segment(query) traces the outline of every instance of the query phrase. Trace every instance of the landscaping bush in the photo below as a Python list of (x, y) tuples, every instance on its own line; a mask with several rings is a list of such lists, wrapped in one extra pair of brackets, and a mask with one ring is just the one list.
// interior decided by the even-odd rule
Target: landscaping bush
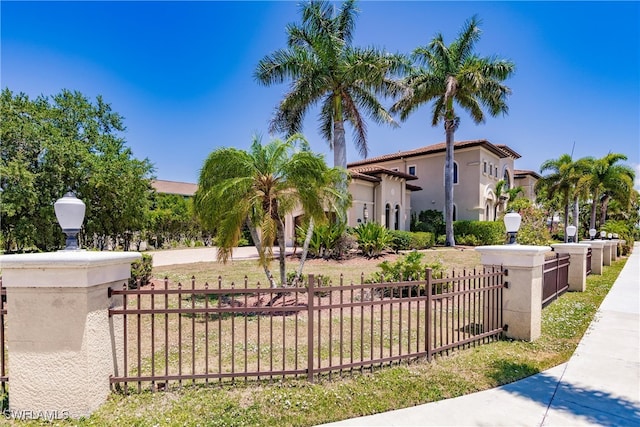
[[(333, 222), (329, 223), (315, 225), (311, 240), (309, 244), (309, 255), (312, 257), (318, 257), (326, 259), (342, 259), (351, 249), (355, 248), (356, 244), (355, 239), (346, 232), (346, 224), (342, 222)], [(297, 241), (299, 246), (303, 245), (306, 234), (306, 230), (298, 226), (297, 231)]]
[[(478, 221), (463, 220), (454, 222), (454, 237), (457, 243), (466, 236), (473, 236), (478, 240), (474, 240), (475, 245), (491, 245), (504, 243), (506, 234), (504, 223), (501, 221)], [(471, 241), (469, 237), (466, 237), (467, 241)]]
[(142, 258), (137, 260), (133, 261), (131, 267), (131, 276), (128, 282), (129, 288), (136, 288), (138, 281), (140, 286), (144, 286), (150, 283), (150, 280), (152, 276), (152, 268), (153, 262), (152, 255), (148, 254), (142, 254)]
[(364, 224), (360, 224), (354, 231), (359, 248), (366, 257), (379, 257), (385, 249), (391, 246), (393, 239), (391, 232), (383, 226), (373, 222), (371, 222)]
[(480, 241), (476, 236), (472, 235), (461, 235), (463, 236), (455, 237), (457, 246), (458, 245), (473, 246), (479, 246), (481, 245)]
[[(517, 235), (517, 243), (525, 245), (533, 245), (542, 246), (551, 244), (552, 237), (546, 223), (547, 216), (544, 211), (535, 207), (530, 203), (522, 203), (518, 208), (518, 212), (522, 218), (520, 228)], [(559, 236), (560, 241), (564, 241), (564, 235)]]
[(620, 240), (625, 240), (625, 243), (621, 247), (621, 255), (628, 255), (631, 251), (633, 247), (634, 243), (634, 237), (629, 225), (626, 221), (616, 220), (608, 220), (601, 229), (609, 233), (617, 233)]
[[(376, 283), (426, 280), (426, 268), (432, 268), (434, 276), (444, 271), (442, 263), (438, 260), (432, 263), (421, 263), (425, 254), (414, 251), (398, 259), (394, 262), (384, 261), (377, 266), (383, 271), (375, 272), (365, 281), (368, 283)], [(425, 286), (419, 285), (411, 287), (412, 294), (423, 294)], [(386, 297), (390, 290), (386, 289), (382, 292)]]
[(411, 232), (398, 230), (394, 230), (390, 232), (393, 237), (393, 240), (391, 244), (392, 249), (397, 252), (401, 250), (420, 249), (426, 249), (434, 246), (435, 242), (433, 234), (428, 232)]
[(434, 234), (430, 232), (411, 232), (411, 238), (410, 249), (425, 249), (433, 247), (435, 244)]
[(435, 235), (445, 234), (445, 223), (443, 213), (437, 210), (425, 210), (417, 214), (413, 213), (411, 217), (411, 231), (418, 232), (429, 232)]
[(396, 252), (403, 250), (407, 250), (411, 249), (412, 233), (407, 231), (397, 230), (390, 231), (393, 239), (391, 243), (391, 248)]

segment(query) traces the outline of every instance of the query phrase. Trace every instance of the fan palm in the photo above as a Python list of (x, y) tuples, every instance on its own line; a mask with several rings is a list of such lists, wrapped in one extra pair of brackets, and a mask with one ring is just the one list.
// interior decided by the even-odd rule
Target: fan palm
[(272, 249), (276, 240), (279, 246), (280, 282), (283, 286), (286, 282), (284, 217), (299, 205), (311, 219), (323, 220), (326, 206), (338, 200), (343, 208), (348, 196), (334, 189), (342, 174), (336, 168), (328, 168), (322, 156), (311, 152), (307, 143), (300, 135), (294, 135), (285, 141), (275, 140), (265, 145), (255, 136), (249, 151), (232, 148), (221, 148), (212, 152), (206, 160), (199, 176), (199, 187), (194, 199), (195, 212), (206, 226), (217, 228), (218, 261), (226, 262), (240, 239), (242, 227), (247, 224), (259, 254), (259, 261), (273, 287), (269, 264), (273, 254)]
[(432, 125), (436, 126), (443, 121), (446, 137), (445, 168), (445, 220), (446, 242), (447, 246), (454, 246), (453, 223), (453, 163), (454, 135), (459, 123), (459, 118), (456, 114), (454, 103), (467, 112), (475, 123), (485, 122), (484, 107), (492, 117), (509, 111), (505, 100), (512, 90), (501, 83), (514, 73), (514, 64), (507, 60), (500, 60), (490, 57), (480, 57), (475, 54), (474, 47), (480, 37), (479, 22), (474, 15), (463, 27), (456, 40), (448, 46), (444, 43), (442, 34), (437, 34), (429, 44), (414, 50), (413, 57), (418, 65), (404, 80), (407, 89), (390, 111), (400, 113), (400, 117), (403, 121), (419, 107), (433, 101), (432, 116)]
[(346, 168), (347, 164), (344, 122), (350, 123), (354, 131), (354, 142), (360, 154), (364, 157), (368, 156), (367, 129), (363, 114), (367, 114), (374, 122), (397, 125), (376, 96), (394, 95), (401, 86), (390, 77), (403, 70), (404, 60), (401, 55), (394, 55), (372, 48), (356, 48), (351, 45), (357, 11), (353, 0), (343, 2), (338, 14), (334, 10), (334, 6), (325, 1), (309, 1), (302, 6), (302, 23), (287, 25), (288, 48), (278, 50), (260, 60), (254, 75), (258, 82), (267, 86), (291, 80), (290, 90), (278, 106), (270, 125), (270, 131), (284, 132), (289, 135), (301, 131), (304, 117), (310, 108), (320, 103), (319, 119), (321, 136), (326, 139), (334, 153), (334, 166)]

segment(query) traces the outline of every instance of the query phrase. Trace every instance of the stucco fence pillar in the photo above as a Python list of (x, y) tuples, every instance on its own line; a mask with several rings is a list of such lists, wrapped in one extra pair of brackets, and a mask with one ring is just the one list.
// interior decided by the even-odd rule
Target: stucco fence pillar
[(606, 266), (610, 266), (612, 262), (614, 259), (612, 256), (613, 251), (615, 248), (614, 244), (612, 240), (604, 240), (605, 244), (603, 254), (603, 265)]
[(606, 241), (602, 240), (593, 240), (588, 243), (591, 246), (592, 250), (591, 266), (592, 274), (602, 275), (604, 262), (604, 252), (607, 248), (606, 247)]
[(586, 288), (586, 273), (587, 253), (590, 246), (589, 244), (581, 243), (565, 243), (561, 244), (553, 244), (551, 245), (554, 251), (558, 254), (570, 254), (570, 261), (568, 269), (568, 279), (569, 291), (573, 291), (584, 292)]
[(499, 246), (484, 246), (474, 249), (480, 253), (482, 264), (486, 266), (501, 265), (508, 270), (508, 276), (504, 279), (509, 285), (503, 292), (503, 321), (507, 326), (505, 333), (506, 337), (528, 341), (533, 341), (539, 337), (541, 333), (542, 294), (543, 276), (543, 266), (545, 259), (545, 254), (552, 249), (548, 246), (510, 245), (503, 245)]
[(620, 240), (618, 239), (612, 239), (611, 241), (613, 245), (612, 248), (612, 254), (611, 252), (612, 261), (614, 261), (618, 259), (619, 258), (618, 253), (620, 245)]
[(109, 377), (119, 371), (122, 358), (122, 325), (115, 326), (108, 315), (108, 308), (122, 305), (122, 298), (109, 297), (107, 288), (114, 286), (121, 288), (130, 276), (131, 262), (141, 257), (139, 253), (88, 252), (82, 251), (62, 251), (54, 253), (8, 255), (0, 257), (4, 285), (7, 291), (7, 318), (9, 385), (9, 414), (41, 414), (55, 418), (88, 416), (106, 400), (110, 393)]

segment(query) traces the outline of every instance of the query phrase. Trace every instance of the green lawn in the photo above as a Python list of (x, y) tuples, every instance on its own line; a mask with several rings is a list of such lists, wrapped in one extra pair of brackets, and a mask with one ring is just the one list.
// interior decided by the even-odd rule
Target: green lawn
[[(290, 380), (256, 383), (239, 381), (235, 385), (186, 387), (166, 392), (144, 392), (127, 396), (116, 394), (88, 419), (53, 423), (59, 425), (101, 426), (106, 425), (131, 426), (179, 425), (241, 426), (245, 425), (306, 426), (390, 410), (462, 395), (490, 388), (517, 380), (555, 366), (568, 360), (626, 261), (622, 259), (605, 268), (603, 276), (589, 276), (585, 293), (567, 293), (543, 310), (542, 336), (533, 343), (505, 340), (457, 351), (428, 363), (424, 361), (381, 368), (369, 373), (340, 376), (335, 375), (312, 384), (304, 380)], [(465, 265), (474, 265), (473, 250), (444, 252), (434, 251), (431, 256), (445, 258), (449, 267), (456, 256), (464, 257)], [(177, 278), (187, 274), (186, 266), (173, 269), (165, 268), (157, 273)], [(202, 266), (201, 270), (191, 274), (217, 276), (220, 272), (207, 270), (221, 267)], [(238, 274), (239, 266), (237, 262), (233, 270)], [(352, 271), (349, 277), (358, 276)], [(244, 267), (252, 269), (248, 263)], [(328, 266), (333, 264), (322, 261)]]

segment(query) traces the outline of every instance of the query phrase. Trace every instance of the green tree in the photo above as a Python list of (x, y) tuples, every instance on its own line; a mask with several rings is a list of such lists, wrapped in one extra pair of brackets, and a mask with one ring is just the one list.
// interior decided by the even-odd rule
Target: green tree
[(354, 131), (354, 142), (361, 155), (366, 157), (368, 152), (366, 126), (363, 114), (368, 115), (374, 122), (397, 125), (378, 99), (377, 95), (392, 95), (400, 89), (399, 84), (390, 77), (403, 70), (404, 60), (401, 55), (390, 54), (374, 48), (359, 48), (352, 46), (356, 13), (355, 0), (346, 0), (336, 14), (333, 4), (326, 1), (309, 1), (302, 5), (302, 23), (287, 25), (288, 48), (278, 50), (260, 60), (254, 75), (257, 81), (264, 85), (280, 84), (291, 79), (290, 90), (278, 106), (270, 127), (271, 131), (284, 132), (289, 135), (302, 131), (303, 117), (313, 106), (320, 104), (319, 120), (321, 134), (334, 152), (334, 166), (346, 169), (347, 163), (345, 133), (345, 122), (350, 123)]
[[(576, 193), (576, 186), (579, 178), (577, 165), (569, 154), (563, 154), (557, 159), (551, 159), (544, 161), (540, 168), (540, 173), (549, 172), (538, 181), (539, 188), (546, 190), (548, 200), (553, 198), (556, 193), (560, 195), (560, 199), (564, 212), (564, 230), (569, 225), (570, 207)], [(567, 241), (567, 235), (564, 240)]]
[(614, 199), (623, 205), (628, 207), (631, 200), (635, 175), (633, 169), (626, 165), (618, 164), (618, 162), (628, 160), (624, 154), (614, 153), (610, 153), (599, 159), (590, 159), (589, 164), (590, 167), (584, 172), (580, 179), (579, 185), (588, 189), (592, 202), (590, 220), (590, 228), (597, 228), (596, 219), (597, 206), (600, 205), (601, 218), (600, 219), (600, 226), (602, 226), (606, 220), (607, 207), (610, 200)]
[(136, 160), (120, 135), (125, 129), (122, 118), (99, 95), (94, 103), (80, 93), (66, 90), (50, 98), (41, 96), (32, 101), (24, 94), (14, 94), (8, 89), (4, 89), (0, 99), (3, 120), (0, 125), (1, 138), (0, 183), (2, 202), (0, 209), (0, 225), (6, 250), (23, 250), (30, 247), (42, 250), (50, 250), (60, 246), (64, 240), (54, 215), (53, 202), (71, 189), (88, 205), (82, 239), (94, 247), (105, 248), (107, 236), (122, 242), (126, 248), (132, 234), (141, 230), (145, 223), (152, 168), (149, 160)]
[(456, 40), (448, 46), (444, 42), (442, 34), (437, 34), (429, 44), (414, 50), (413, 57), (418, 64), (404, 80), (407, 89), (398, 101), (392, 107), (392, 112), (399, 112), (403, 122), (416, 108), (433, 101), (432, 116), (432, 126), (436, 126), (443, 121), (446, 137), (445, 168), (445, 216), (446, 246), (455, 246), (453, 227), (453, 185), (454, 135), (459, 123), (454, 104), (466, 111), (476, 124), (484, 122), (485, 118), (484, 107), (492, 117), (509, 112), (506, 100), (511, 90), (501, 82), (511, 76), (515, 67), (513, 63), (507, 60), (499, 60), (492, 57), (479, 57), (473, 50), (480, 37), (479, 20), (474, 15), (463, 27)]
[[(307, 216), (316, 220), (324, 220), (327, 202), (343, 200), (348, 197), (345, 193), (337, 193), (334, 189), (341, 174), (338, 169), (329, 169), (322, 156), (311, 152), (307, 143), (300, 135), (294, 135), (285, 141), (275, 140), (263, 146), (259, 138), (255, 136), (249, 152), (233, 148), (221, 148), (212, 152), (206, 160), (199, 176), (199, 187), (194, 199), (195, 212), (204, 224), (217, 229), (218, 261), (226, 262), (239, 240), (243, 224), (248, 226), (259, 254), (259, 262), (273, 287), (269, 266), (273, 253), (272, 248), (277, 240), (279, 247), (280, 284), (286, 284), (284, 217), (300, 205)], [(335, 205), (345, 207), (344, 202)]]

